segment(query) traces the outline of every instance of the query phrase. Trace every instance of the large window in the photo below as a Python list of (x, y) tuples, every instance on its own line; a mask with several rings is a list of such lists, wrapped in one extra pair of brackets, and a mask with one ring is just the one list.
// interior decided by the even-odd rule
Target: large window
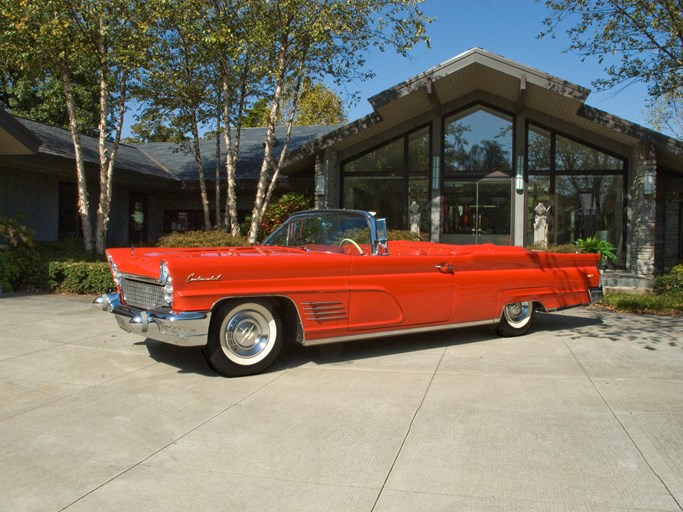
[(490, 174), (498, 172), (509, 174), (512, 170), (513, 124), (511, 116), (499, 112), (481, 105), (477, 105), (446, 118), (444, 126), (444, 169), (447, 175), (451, 173)]
[(429, 232), (430, 207), (429, 190), (430, 130), (426, 127), (401, 137), (342, 164), (343, 194), (343, 204), (345, 208), (375, 211), (379, 216), (386, 217), (389, 229), (418, 229), (425, 234)]
[(450, 243), (466, 244), (490, 242), (500, 244), (511, 244), (511, 185), (513, 154), (513, 117), (483, 105), (476, 105), (444, 118), (444, 184), (442, 204), (443, 210), (443, 241)]
[(593, 236), (611, 242), (619, 248), (622, 242), (623, 224), (625, 160), (588, 145), (531, 124), (528, 129), (528, 181), (527, 206), (528, 210), (527, 241), (530, 246), (545, 247), (551, 245), (574, 244), (577, 239)]

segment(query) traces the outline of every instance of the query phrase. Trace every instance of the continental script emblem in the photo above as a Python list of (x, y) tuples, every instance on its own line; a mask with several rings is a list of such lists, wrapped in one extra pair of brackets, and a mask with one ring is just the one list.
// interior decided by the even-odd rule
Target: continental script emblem
[(222, 276), (221, 274), (217, 275), (207, 276), (196, 275), (195, 273), (190, 273), (187, 278), (187, 282), (208, 281), (218, 281), (220, 280)]

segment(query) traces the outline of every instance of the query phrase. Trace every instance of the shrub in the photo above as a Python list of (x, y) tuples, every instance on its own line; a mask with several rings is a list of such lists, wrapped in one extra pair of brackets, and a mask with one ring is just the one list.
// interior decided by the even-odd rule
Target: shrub
[(48, 278), (50, 289), (56, 291), (79, 294), (99, 294), (114, 290), (114, 285), (108, 265), (105, 261), (93, 262), (53, 261), (48, 264)]
[(655, 277), (654, 284), (654, 292), (657, 294), (674, 293), (683, 294), (683, 265), (677, 265), (667, 274)]
[(219, 230), (213, 230), (211, 231), (198, 231), (176, 232), (161, 237), (156, 244), (157, 247), (212, 247), (239, 246), (250, 245), (245, 237), (234, 237), (230, 234)]
[(34, 234), (31, 230), (24, 226), (15, 218), (0, 216), (0, 239), (8, 245), (4, 250), (0, 249), (0, 291), (10, 292), (22, 289), (34, 289), (44, 286), (44, 273), (40, 272), (41, 268), (41, 259), (34, 246), (33, 238)]
[(300, 211), (310, 209), (311, 201), (300, 194), (296, 193), (286, 193), (274, 202), (270, 204), (263, 215), (259, 229), (259, 233), (264, 236), (270, 234), (294, 213)]

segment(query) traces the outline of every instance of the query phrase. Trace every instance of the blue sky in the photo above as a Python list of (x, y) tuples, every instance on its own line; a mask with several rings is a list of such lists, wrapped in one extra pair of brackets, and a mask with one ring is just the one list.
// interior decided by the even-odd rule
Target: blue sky
[(407, 79), (443, 62), (473, 47), (479, 47), (520, 63), (588, 88), (592, 91), (585, 103), (639, 124), (647, 125), (644, 109), (647, 98), (645, 86), (637, 84), (599, 93), (590, 83), (597, 78), (604, 77), (603, 65), (598, 64), (597, 59), (587, 59), (584, 63), (577, 54), (566, 52), (569, 42), (563, 30), (559, 30), (556, 39), (538, 39), (537, 35), (544, 29), (542, 22), (548, 13), (543, 1), (527, 0), (426, 0), (422, 5), (423, 12), (428, 16), (438, 18), (427, 27), (431, 43), (431, 50), (422, 44), (411, 51), (407, 59), (389, 52), (372, 52), (367, 64), (377, 74), (375, 79), (361, 83), (349, 84), (349, 89), (360, 92), (360, 100), (357, 105), (346, 109), (350, 122), (371, 112), (368, 98)]

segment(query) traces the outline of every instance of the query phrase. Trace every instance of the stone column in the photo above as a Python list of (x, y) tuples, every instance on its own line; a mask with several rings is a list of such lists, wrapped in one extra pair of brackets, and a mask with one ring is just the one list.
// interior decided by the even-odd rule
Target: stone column
[(656, 189), (656, 158), (654, 144), (647, 142), (642, 142), (634, 151), (634, 156), (631, 160), (630, 179), (628, 189), (629, 204), (627, 210), (627, 269), (639, 275), (649, 276), (654, 273), (656, 207), (655, 193), (648, 189), (648, 179)]

